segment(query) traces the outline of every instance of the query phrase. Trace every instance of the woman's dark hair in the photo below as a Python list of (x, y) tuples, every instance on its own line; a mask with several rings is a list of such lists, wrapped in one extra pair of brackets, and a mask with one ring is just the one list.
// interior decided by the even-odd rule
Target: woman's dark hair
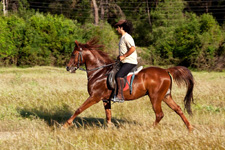
[(125, 20), (121, 20), (113, 26), (116, 28), (119, 26), (119, 27), (123, 27), (123, 30), (128, 33), (131, 34), (132, 34), (133, 30), (133, 25), (131, 21)]

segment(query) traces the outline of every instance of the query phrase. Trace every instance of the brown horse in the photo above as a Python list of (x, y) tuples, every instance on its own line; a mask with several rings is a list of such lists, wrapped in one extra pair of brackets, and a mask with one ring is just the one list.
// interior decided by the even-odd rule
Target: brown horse
[[(164, 69), (156, 67), (151, 67), (145, 68), (138, 73), (135, 77), (133, 81), (133, 91), (130, 95), (129, 89), (124, 91), (124, 95), (125, 101), (134, 100), (146, 95), (148, 95), (150, 98), (156, 118), (154, 125), (157, 125), (164, 116), (161, 106), (162, 101), (163, 101), (180, 116), (190, 132), (193, 128), (192, 126), (184, 115), (180, 107), (176, 104), (172, 98), (171, 94), (172, 84), (172, 76), (178, 85), (184, 82), (188, 90), (184, 99), (185, 107), (188, 113), (192, 114), (191, 106), (191, 102), (193, 102), (193, 90), (194, 84), (193, 77), (190, 71), (186, 67), (178, 66), (176, 67), (172, 67), (168, 69)], [(75, 112), (63, 126), (66, 128), (72, 124), (74, 119), (81, 113), (86, 109), (102, 100), (104, 105), (106, 116), (107, 124), (111, 124), (111, 103), (110, 99), (112, 91), (108, 89), (107, 84), (107, 75), (112, 69), (112, 64), (115, 62), (109, 58), (107, 54), (99, 50), (102, 46), (97, 44), (97, 40), (92, 40), (84, 44), (82, 44), (75, 41), (75, 47), (73, 51), (69, 62), (67, 66), (67, 71), (74, 72), (83, 64), (85, 65), (88, 79), (88, 89), (89, 97)]]

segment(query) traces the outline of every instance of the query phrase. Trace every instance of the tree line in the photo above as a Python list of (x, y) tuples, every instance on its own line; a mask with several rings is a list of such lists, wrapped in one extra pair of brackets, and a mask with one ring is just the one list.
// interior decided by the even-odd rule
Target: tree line
[(0, 53), (1, 65), (15, 65), (19, 66), (26, 65), (55, 65), (60, 66), (65, 64), (73, 48), (75, 39), (80, 41), (85, 42), (95, 36), (99, 38), (101, 43), (105, 45), (105, 51), (112, 56), (117, 55), (118, 36), (113, 28), (114, 23), (121, 19), (127, 19), (133, 21), (134, 29), (133, 36), (138, 47), (142, 63), (153, 65), (183, 65), (189, 67), (201, 69), (224, 69), (225, 41), (225, 24), (223, 24), (225, 18), (224, 11), (225, 1), (221, 0), (194, 1), (186, 0), (133, 0), (129, 1), (121, 0), (58, 0), (54, 1), (50, 0), (41, 0), (37, 1), (31, 0), (4, 0), (7, 4), (7, 15), (2, 11), (0, 14), (0, 22), (2, 26), (0, 28)]

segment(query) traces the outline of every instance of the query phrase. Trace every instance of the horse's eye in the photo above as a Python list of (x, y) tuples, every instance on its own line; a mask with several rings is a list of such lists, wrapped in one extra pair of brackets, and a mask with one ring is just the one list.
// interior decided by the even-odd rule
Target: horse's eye
[(76, 56), (73, 52), (71, 56), (71, 57), (75, 57)]

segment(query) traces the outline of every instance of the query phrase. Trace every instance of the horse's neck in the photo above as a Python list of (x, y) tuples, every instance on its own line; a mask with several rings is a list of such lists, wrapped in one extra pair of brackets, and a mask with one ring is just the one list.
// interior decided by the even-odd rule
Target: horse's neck
[(90, 55), (90, 57), (89, 55), (87, 59), (86, 57), (85, 63), (86, 69), (89, 70), (99, 67), (105, 64), (103, 63), (102, 62), (102, 61), (97, 58), (93, 55)]
[(96, 51), (92, 50), (94, 51), (88, 51), (86, 55), (85, 60), (86, 69), (89, 70), (100, 67), (104, 65), (111, 63), (109, 62)]
[(85, 59), (85, 66), (87, 70), (91, 70), (96, 69), (96, 70), (88, 72), (87, 73), (88, 79), (90, 79), (94, 77), (102, 77), (100, 76), (105, 75), (108, 69), (108, 67), (106, 68), (99, 68), (105, 65), (110, 64), (110, 62), (106, 61), (99, 53), (95, 52), (93, 52), (89, 51), (86, 56)]

